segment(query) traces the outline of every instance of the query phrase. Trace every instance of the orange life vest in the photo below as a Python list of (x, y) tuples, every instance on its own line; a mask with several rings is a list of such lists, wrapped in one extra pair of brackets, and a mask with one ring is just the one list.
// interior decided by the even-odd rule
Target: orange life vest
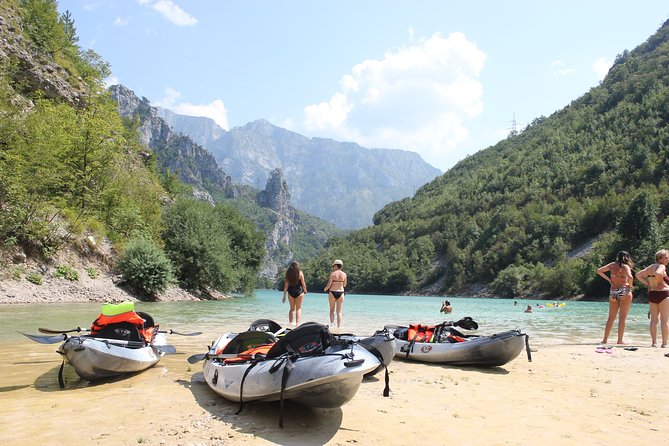
[(152, 333), (155, 327), (150, 328), (145, 330), (144, 325), (144, 320), (138, 314), (133, 311), (130, 311), (112, 316), (108, 316), (101, 314), (98, 317), (91, 325), (91, 335), (97, 335), (105, 326), (126, 322), (136, 326), (140, 334), (147, 342), (151, 342)]
[(429, 342), (432, 338), (434, 332), (435, 326), (431, 326), (418, 324), (410, 324), (408, 330), (408, 335), (407, 340), (411, 341), (415, 340), (415, 342)]
[(228, 364), (241, 363), (251, 359), (254, 359), (257, 354), (265, 355), (271, 348), (275, 344), (270, 343), (268, 344), (262, 344), (239, 353), (237, 357), (229, 358), (225, 359), (224, 363)]

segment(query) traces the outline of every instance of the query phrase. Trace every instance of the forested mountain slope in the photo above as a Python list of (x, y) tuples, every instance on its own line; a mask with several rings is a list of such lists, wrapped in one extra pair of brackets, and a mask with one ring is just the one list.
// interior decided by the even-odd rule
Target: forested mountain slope
[(421, 188), (413, 197), (389, 204), (374, 215), (374, 226), (356, 232), (338, 242), (306, 268), (327, 269), (332, 258), (343, 258), (348, 268), (352, 288), (361, 292), (467, 292), (476, 284), (486, 284), (495, 295), (512, 297), (542, 294), (547, 296), (604, 295), (609, 285), (594, 274), (596, 267), (613, 259), (618, 249), (628, 250), (639, 265), (651, 262), (656, 250), (669, 244), (669, 69), (669, 21), (665, 23), (657, 32), (635, 50), (620, 54), (602, 83), (548, 118), (538, 118), (522, 132), (463, 160), (442, 176)]

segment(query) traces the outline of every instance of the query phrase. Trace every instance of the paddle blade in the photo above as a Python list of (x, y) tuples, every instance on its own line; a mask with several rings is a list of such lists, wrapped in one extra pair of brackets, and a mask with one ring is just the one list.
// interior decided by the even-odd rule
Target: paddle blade
[(41, 333), (52, 334), (58, 334), (76, 332), (86, 331), (90, 331), (91, 330), (87, 330), (80, 328), (82, 327), (76, 327), (78, 328), (67, 330), (57, 330), (45, 328), (38, 328), (38, 329)]
[(158, 351), (164, 354), (173, 354), (177, 353), (176, 347), (172, 345), (163, 345), (159, 346), (154, 346)]
[(207, 357), (207, 354), (195, 354), (197, 355), (193, 355), (188, 358), (187, 359), (188, 363), (193, 364), (194, 364), (203, 360)]
[(170, 329), (170, 330), (165, 331), (165, 333), (178, 335), (183, 336), (197, 336), (202, 334), (202, 332), (184, 333), (177, 332), (173, 330)]
[(33, 341), (43, 344), (53, 344), (61, 342), (67, 340), (67, 335), (63, 334), (56, 336), (44, 336), (32, 335), (20, 332), (20, 333)]
[(470, 330), (477, 330), (478, 328), (478, 324), (470, 317), (465, 317), (454, 323), (453, 324), (454, 326), (458, 326), (465, 329)]

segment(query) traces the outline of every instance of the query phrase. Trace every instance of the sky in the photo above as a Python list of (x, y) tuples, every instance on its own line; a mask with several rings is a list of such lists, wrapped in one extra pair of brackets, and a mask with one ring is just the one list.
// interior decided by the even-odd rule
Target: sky
[(618, 54), (635, 48), (653, 34), (669, 17), (669, 1), (598, 0), (491, 1), (414, 0), (59, 0), (59, 12), (71, 11), (81, 48), (93, 50), (112, 66), (109, 84), (121, 83), (155, 105), (186, 115), (210, 117), (226, 130), (260, 119), (306, 136), (354, 142), (369, 148), (401, 149), (419, 153), (425, 161), (445, 172), (460, 160), (507, 137), (512, 128), (520, 131), (535, 119), (556, 112), (600, 83)]

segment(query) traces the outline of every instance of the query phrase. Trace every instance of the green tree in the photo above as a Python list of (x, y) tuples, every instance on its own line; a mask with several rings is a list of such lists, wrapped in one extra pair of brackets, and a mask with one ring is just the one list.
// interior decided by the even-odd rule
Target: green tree
[(26, 33), (38, 47), (53, 56), (58, 51), (67, 45), (68, 38), (59, 19), (56, 0), (21, 0), (20, 5)]
[(248, 291), (255, 283), (255, 277), (263, 255), (262, 238), (240, 214), (230, 208), (219, 205), (215, 207), (204, 202), (200, 202), (189, 199), (180, 199), (175, 203), (165, 209), (163, 238), (165, 242), (165, 250), (175, 267), (177, 277), (181, 284), (189, 289), (206, 293), (215, 290), (222, 292), (237, 291)]

